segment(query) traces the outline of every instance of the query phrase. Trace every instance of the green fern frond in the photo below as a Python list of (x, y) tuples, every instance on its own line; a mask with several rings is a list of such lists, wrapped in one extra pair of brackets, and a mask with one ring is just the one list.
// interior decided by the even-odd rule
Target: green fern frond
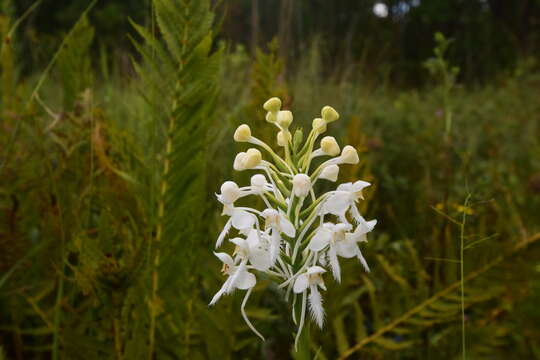
[(90, 54), (90, 50), (94, 37), (95, 30), (90, 24), (87, 16), (85, 14), (76, 24), (72, 30), (71, 35), (66, 41), (58, 56), (57, 63), (57, 68), (58, 76), (61, 80), (64, 94), (64, 107), (69, 109), (72, 108), (77, 97), (82, 91), (91, 86), (92, 80), (92, 76)]
[[(148, 144), (155, 154), (148, 161), (160, 160), (157, 169), (159, 175), (153, 187), (155, 211), (151, 211), (150, 217), (154, 219), (155, 231), (151, 248), (151, 294), (148, 300), (149, 310), (149, 343), (147, 352), (150, 359), (156, 353), (155, 342), (157, 331), (183, 337), (192, 332), (189, 318), (193, 316), (189, 308), (194, 301), (200, 301), (191, 289), (197, 274), (192, 271), (196, 258), (193, 245), (204, 240), (203, 221), (205, 209), (205, 153), (207, 133), (212, 121), (217, 97), (217, 83), (220, 61), (220, 51), (212, 53), (213, 27), (214, 17), (208, 1), (153, 0), (153, 5), (158, 32), (149, 31), (133, 23), (143, 42), (132, 40), (143, 62), (134, 64), (144, 90), (142, 94), (157, 115), (150, 124), (149, 131), (154, 144)], [(172, 318), (164, 323), (162, 315), (165, 310)], [(182, 299), (174, 303), (162, 299)], [(167, 289), (159, 285), (167, 283)]]

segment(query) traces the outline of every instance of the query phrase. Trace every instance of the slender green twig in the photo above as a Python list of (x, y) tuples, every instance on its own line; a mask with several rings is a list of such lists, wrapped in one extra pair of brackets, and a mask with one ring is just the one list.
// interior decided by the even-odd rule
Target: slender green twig
[(465, 360), (466, 358), (466, 345), (465, 322), (465, 292), (464, 269), (464, 252), (465, 248), (464, 243), (465, 236), (464, 234), (466, 222), (467, 210), (466, 212), (471, 195), (470, 193), (466, 198), (464, 204), (464, 210), (462, 213), (462, 220), (460, 226), (460, 271), (461, 293), (461, 311), (462, 353), (462, 359)]

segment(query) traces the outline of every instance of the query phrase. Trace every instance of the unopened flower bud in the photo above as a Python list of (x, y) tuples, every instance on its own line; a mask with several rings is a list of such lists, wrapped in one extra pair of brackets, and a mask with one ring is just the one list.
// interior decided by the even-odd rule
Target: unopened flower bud
[(334, 164), (327, 166), (324, 168), (319, 176), (319, 178), (328, 180), (334, 182), (337, 180), (339, 172), (339, 166), (337, 165)]
[(331, 136), (327, 136), (322, 138), (320, 144), (322, 151), (326, 154), (331, 156), (335, 156), (339, 154), (340, 153), (340, 149), (338, 144), (334, 137)]
[(245, 168), (244, 161), (246, 156), (246, 152), (241, 152), (237, 154), (234, 160), (233, 166), (234, 170), (239, 171), (245, 170)]
[(307, 196), (308, 195), (311, 188), (311, 181), (309, 176), (305, 174), (296, 174), (293, 179), (293, 191), (296, 196), (302, 198)]
[(234, 134), (234, 140), (237, 142), (248, 142), (251, 137), (251, 131), (249, 126), (245, 124), (241, 124), (236, 130)]
[(283, 132), (285, 131), (279, 131), (277, 135), (277, 143), (278, 145), (283, 147), (287, 145), (288, 141), (292, 140), (291, 139), (291, 135), (289, 131)]
[(230, 204), (234, 203), (240, 196), (240, 191), (238, 186), (235, 182), (231, 181), (227, 181), (222, 184), (221, 189), (221, 199), (223, 203)]
[(329, 106), (324, 106), (321, 111), (321, 116), (324, 120), (325, 122), (329, 123), (335, 121), (339, 118), (339, 113), (333, 108)]
[(263, 107), (266, 111), (276, 113), (274, 112), (278, 112), (280, 109), (282, 104), (280, 99), (276, 97), (272, 97), (263, 104)]
[(282, 110), (284, 111), (279, 111), (277, 115), (277, 121), (280, 126), (285, 129), (289, 127), (293, 120), (293, 115), (291, 111), (287, 110)]
[(277, 113), (268, 112), (265, 118), (267, 122), (271, 123), (275, 123), (277, 120)]
[(251, 148), (247, 150), (244, 160), (244, 168), (247, 169), (251, 169), (259, 165), (262, 159), (262, 155), (260, 151), (254, 148)]
[(343, 148), (340, 158), (341, 158), (341, 163), (348, 164), (357, 164), (359, 161), (357, 150), (353, 147), (349, 145), (348, 145)]
[(320, 134), (325, 132), (327, 128), (326, 123), (323, 119), (319, 118), (315, 118), (312, 123), (312, 128)]

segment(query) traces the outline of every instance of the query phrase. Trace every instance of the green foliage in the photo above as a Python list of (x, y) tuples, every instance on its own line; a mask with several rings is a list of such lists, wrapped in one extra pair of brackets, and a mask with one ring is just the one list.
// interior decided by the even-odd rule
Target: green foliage
[[(150, 160), (160, 159), (160, 165), (151, 167), (160, 174), (150, 190), (149, 203), (157, 207), (147, 215), (156, 228), (150, 249), (150, 261), (152, 270), (151, 295), (148, 301), (150, 310), (149, 353), (154, 353), (156, 330), (165, 338), (182, 338), (187, 342), (181, 351), (182, 356), (188, 356), (194, 326), (192, 318), (200, 300), (193, 294), (200, 275), (192, 271), (197, 264), (194, 244), (204, 241), (206, 188), (205, 183), (205, 157), (206, 135), (212, 121), (217, 93), (217, 77), (220, 58), (218, 52), (211, 55), (213, 16), (206, 1), (194, 1), (184, 2), (165, 0), (155, 0), (154, 7), (157, 24), (162, 41), (156, 39), (151, 32), (134, 24), (145, 44), (134, 42), (143, 60), (142, 65), (135, 65), (141, 79), (142, 93), (154, 111), (153, 122), (148, 130), (155, 136), (149, 145), (157, 151)], [(164, 321), (158, 329), (158, 317)], [(168, 285), (160, 285), (160, 281)]]
[[(0, 358), (29, 359), (51, 358), (80, 359), (285, 359), (310, 355), (317, 359), (354, 358), (414, 359), (459, 358), (461, 352), (460, 233), (463, 214), (468, 216), (463, 235), (465, 332), (469, 358), (538, 358), (539, 319), (538, 242), (540, 199), (540, 105), (537, 100), (539, 78), (530, 59), (509, 75), (477, 88), (460, 87), (447, 55), (448, 41), (439, 36), (435, 57), (427, 62), (436, 82), (432, 88), (401, 91), (385, 86), (371, 87), (354, 67), (345, 78), (340, 68), (323, 67), (324, 42), (315, 42), (298, 61), (300, 68), (286, 67), (274, 43), (252, 59), (241, 47), (225, 55), (213, 45), (215, 26), (209, 1), (154, 0), (149, 26), (133, 25), (137, 34), (132, 43), (139, 53), (133, 63), (136, 73), (103, 70), (105, 80), (95, 76), (91, 47), (102, 44), (86, 17), (76, 24), (48, 68), (29, 78), (22, 72), (16, 50), (17, 36), (6, 42), (6, 33), (14, 22), (1, 17), (2, 48), (0, 56), (2, 87), (2, 116), (0, 140)], [(221, 180), (229, 177), (235, 152), (231, 134), (237, 124), (263, 122), (262, 102), (271, 95), (281, 95), (300, 118), (309, 118), (314, 104), (331, 103), (342, 115), (329, 134), (354, 145), (362, 156), (360, 164), (340, 174), (339, 183), (361, 178), (375, 183), (360, 208), (367, 218), (380, 219), (366, 253), (373, 272), (365, 275), (355, 261), (343, 263), (344, 283), (329, 287), (325, 302), (327, 314), (325, 330), (310, 329), (311, 345), (291, 355), (291, 325), (281, 291), (261, 280), (255, 287), (246, 313), (268, 338), (264, 344), (255, 339), (238, 314), (240, 296), (228, 296), (212, 309), (206, 305), (223, 280), (211, 251), (223, 219), (214, 197)], [(452, 111), (451, 133), (443, 138), (447, 115)], [(104, 55), (101, 69), (109, 65)]]
[(74, 105), (76, 98), (84, 89), (91, 87), (92, 83), (92, 76), (90, 55), (90, 51), (94, 36), (94, 29), (89, 23), (87, 16), (83, 16), (77, 23), (72, 31), (72, 35), (66, 41), (58, 56), (57, 62), (58, 72), (58, 76), (62, 84), (64, 100), (63, 105), (65, 109), (72, 109)]

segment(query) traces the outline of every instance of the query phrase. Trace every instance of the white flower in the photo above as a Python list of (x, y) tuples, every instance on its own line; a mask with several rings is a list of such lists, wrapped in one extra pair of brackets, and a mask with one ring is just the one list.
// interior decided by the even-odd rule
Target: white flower
[(222, 215), (230, 216), (230, 218), (225, 225), (216, 242), (216, 248), (221, 246), (225, 237), (230, 230), (231, 226), (239, 230), (251, 228), (257, 223), (257, 217), (243, 208), (236, 208), (233, 203), (241, 196), (241, 192), (236, 183), (227, 180), (221, 187), (221, 194), (217, 194), (216, 196), (220, 202), (224, 205)]
[(234, 254), (241, 259), (248, 259), (249, 263), (256, 269), (260, 271), (267, 271), (271, 266), (269, 250), (270, 243), (269, 238), (267, 233), (262, 233), (255, 229), (251, 229), (246, 240), (238, 237), (229, 240), (236, 245), (236, 248)]
[(281, 245), (281, 233), (283, 233), (289, 237), (294, 237), (296, 233), (296, 230), (294, 226), (285, 215), (283, 212), (268, 208), (262, 212), (262, 216), (265, 218), (266, 222), (265, 228), (269, 228), (271, 231), (270, 256), (272, 265), (274, 263), (278, 255)]
[(370, 271), (369, 267), (358, 246), (358, 242), (367, 242), (367, 233), (372, 231), (376, 224), (377, 224), (377, 220), (366, 221), (362, 219), (358, 224), (356, 228), (353, 233), (347, 233), (345, 238), (338, 253), (341, 256), (345, 258), (351, 258), (356, 256), (363, 266), (368, 273)]
[(341, 272), (339, 262), (337, 256), (348, 258), (357, 256), (367, 271), (370, 270), (358, 247), (357, 241), (363, 241), (360, 239), (365, 239), (365, 234), (373, 229), (376, 221), (367, 223), (363, 223), (358, 226), (354, 233), (349, 233), (352, 228), (351, 224), (340, 223), (336, 224), (330, 223), (324, 223), (317, 231), (307, 247), (313, 251), (321, 251), (328, 247), (327, 255), (335, 280), (341, 282)]
[(319, 266), (311, 266), (303, 273), (296, 278), (293, 289), (294, 293), (298, 294), (305, 292), (308, 288), (310, 289), (309, 300), (310, 311), (313, 318), (320, 328), (322, 328), (324, 321), (324, 310), (322, 306), (322, 299), (318, 289), (320, 286), (323, 290), (327, 290), (321, 275), (327, 271)]
[(301, 198), (306, 197), (309, 193), (311, 189), (311, 182), (310, 177), (305, 174), (296, 174), (293, 179), (293, 191), (295, 195), (296, 196)]
[[(248, 319), (245, 307), (257, 281), (256, 275), (262, 275), (272, 280), (279, 280), (278, 288), (283, 289), (287, 303), (292, 298), (292, 316), (294, 323), (298, 326), (295, 339), (295, 349), (298, 345), (308, 310), (319, 327), (323, 326), (325, 316), (320, 289), (326, 289), (322, 276), (329, 268), (337, 282), (341, 281), (341, 271), (339, 258), (358, 258), (368, 272), (368, 266), (359, 248), (360, 242), (367, 242), (367, 233), (373, 230), (377, 220), (367, 221), (361, 216), (356, 203), (363, 198), (362, 191), (369, 183), (361, 181), (339, 185), (336, 190), (321, 194), (316, 193), (315, 183), (320, 179), (336, 182), (342, 164), (358, 164), (359, 158), (357, 150), (349, 145), (340, 148), (335, 138), (331, 136), (322, 137), (328, 125), (339, 118), (338, 112), (328, 105), (322, 108), (321, 117), (313, 120), (311, 130), (302, 145), (303, 136), (301, 128), (294, 133), (294, 139), (289, 129), (294, 119), (290, 110), (281, 110), (282, 104), (279, 98), (271, 98), (262, 105), (266, 111), (266, 120), (277, 128), (277, 143), (283, 150), (278, 153), (268, 144), (252, 135), (251, 128), (246, 124), (239, 125), (234, 134), (234, 141), (250, 143), (256, 147), (237, 154), (232, 165), (236, 171), (259, 170), (251, 178), (249, 186), (240, 187), (230, 180), (222, 184), (217, 199), (223, 206), (222, 214), (228, 218), (216, 242), (216, 247), (220, 247), (228, 236), (235, 246), (233, 254), (215, 253), (223, 264), (223, 273), (228, 277), (209, 303), (213, 306), (223, 295), (232, 293), (236, 289), (246, 290), (239, 310), (248, 327), (264, 341), (263, 337)], [(263, 209), (235, 205), (238, 200), (253, 195), (260, 199), (255, 204), (265, 203)], [(311, 169), (313, 159), (322, 156), (330, 157), (315, 168)], [(320, 148), (314, 148), (320, 136)], [(229, 231), (234, 228), (235, 234), (229, 237)], [(265, 161), (260, 151), (265, 152)], [(331, 222), (330, 217), (339, 220)]]
[(370, 186), (370, 183), (360, 180), (353, 183), (347, 183), (339, 185), (337, 189), (333, 194), (329, 196), (322, 208), (322, 212), (323, 214), (327, 213), (339, 216), (342, 222), (347, 222), (345, 215), (346, 211), (350, 208), (353, 216), (357, 222), (363, 221), (363, 217), (360, 215), (355, 203), (360, 199), (364, 199), (362, 192), (364, 188)]
[(339, 166), (334, 164), (324, 167), (319, 176), (319, 178), (328, 180), (334, 182), (337, 180), (339, 172)]
[(252, 288), (256, 283), (256, 276), (246, 270), (246, 260), (244, 260), (237, 266), (229, 255), (225, 253), (214, 253), (223, 263), (222, 271), (224, 275), (228, 275), (228, 277), (218, 292), (213, 297), (209, 305), (213, 305), (220, 299), (222, 295), (231, 293), (236, 289), (246, 290)]

